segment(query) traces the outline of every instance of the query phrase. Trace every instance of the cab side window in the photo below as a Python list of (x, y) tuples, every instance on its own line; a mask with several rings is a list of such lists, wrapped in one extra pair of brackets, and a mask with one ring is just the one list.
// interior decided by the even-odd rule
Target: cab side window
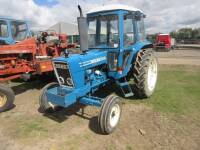
[(132, 15), (125, 15), (124, 18), (124, 47), (127, 48), (128, 46), (133, 45), (135, 41), (134, 34), (134, 30), (133, 26), (134, 27), (133, 23), (133, 19)]
[(12, 21), (11, 24), (12, 35), (13, 39), (17, 41), (21, 41), (27, 38), (27, 29), (28, 31), (26, 23), (22, 22)]
[(0, 37), (5, 37), (3, 38), (8, 37), (8, 30), (7, 23), (5, 21), (1, 20), (0, 21)]

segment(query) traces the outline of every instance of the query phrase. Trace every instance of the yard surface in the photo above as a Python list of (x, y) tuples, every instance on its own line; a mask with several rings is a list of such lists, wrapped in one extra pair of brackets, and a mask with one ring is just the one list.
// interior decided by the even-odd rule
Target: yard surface
[[(0, 114), (0, 150), (68, 150), (66, 149), (74, 150), (78, 149), (89, 150), (99, 149), (111, 150), (115, 149), (122, 150), (131, 150), (166, 149), (199, 150), (200, 144), (200, 66), (169, 66), (161, 65), (160, 69), (158, 82), (156, 90), (154, 94), (150, 99), (140, 100), (134, 98), (125, 100), (123, 106), (123, 112), (120, 123), (118, 127), (112, 135), (100, 135), (98, 131), (97, 122), (97, 117), (99, 109), (92, 107), (85, 107), (85, 113), (82, 117), (79, 107), (72, 107), (68, 109), (61, 110), (54, 114), (44, 115), (38, 112), (38, 98), (40, 89), (46, 84), (39, 81), (33, 81), (30, 83), (18, 84), (17, 82), (13, 84), (13, 88), (17, 94), (15, 103), (16, 107), (9, 111)], [(110, 87), (106, 87), (100, 91), (103, 93), (109, 93)], [(117, 92), (113, 94), (119, 94)]]
[(200, 48), (198, 49), (180, 49), (172, 50), (169, 52), (164, 52), (163, 50), (159, 52), (156, 52), (156, 56), (158, 57), (158, 62), (161, 64), (165, 64), (182, 65), (199, 65), (200, 67)]

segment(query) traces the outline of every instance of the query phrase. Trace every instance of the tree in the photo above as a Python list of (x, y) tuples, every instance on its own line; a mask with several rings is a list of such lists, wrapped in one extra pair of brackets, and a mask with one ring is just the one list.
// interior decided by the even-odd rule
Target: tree
[(200, 28), (195, 28), (197, 29), (192, 30), (192, 39), (200, 39)]
[(193, 29), (191, 28), (183, 28), (179, 30), (178, 33), (178, 38), (181, 39), (188, 40), (186, 39), (191, 39), (192, 37), (192, 33)]

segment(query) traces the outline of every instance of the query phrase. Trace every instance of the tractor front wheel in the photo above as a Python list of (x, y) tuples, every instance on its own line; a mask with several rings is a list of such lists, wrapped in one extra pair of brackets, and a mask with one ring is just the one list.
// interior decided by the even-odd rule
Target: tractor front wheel
[(111, 95), (107, 97), (102, 104), (100, 113), (98, 119), (100, 130), (101, 133), (104, 134), (109, 134), (113, 132), (117, 126), (119, 122), (121, 115), (122, 110), (121, 107), (120, 98), (117, 96)]
[(13, 91), (10, 87), (6, 86), (7, 85), (0, 84), (0, 112), (6, 111), (7, 110), (11, 108), (13, 104), (15, 97), (15, 95)]
[(153, 94), (156, 84), (157, 80), (158, 68), (157, 60), (153, 53), (154, 52), (150, 49), (142, 49), (137, 55), (134, 66), (133, 71), (133, 76), (135, 84), (135, 87), (134, 92), (135, 92), (137, 97), (140, 98), (145, 98), (149, 97)]
[(50, 102), (48, 102), (46, 94), (47, 90), (55, 87), (59, 86), (59, 84), (55, 82), (53, 82), (46, 85), (46, 86), (42, 88), (39, 99), (39, 104), (40, 108), (39, 109), (41, 113), (49, 112), (55, 110), (55, 108), (56, 106)]

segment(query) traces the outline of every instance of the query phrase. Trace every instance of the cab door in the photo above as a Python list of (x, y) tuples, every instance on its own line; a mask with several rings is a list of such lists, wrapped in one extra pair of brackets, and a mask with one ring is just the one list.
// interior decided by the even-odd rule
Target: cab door
[(110, 67), (108, 68), (113, 68), (109, 70), (113, 71), (115, 72), (111, 72), (108, 74), (116, 79), (122, 78), (122, 77), (126, 76), (130, 69), (131, 65), (131, 61), (133, 57), (133, 45), (135, 44), (136, 38), (134, 33), (135, 33), (134, 23), (133, 16), (134, 15), (125, 13), (125, 16), (122, 12), (119, 16), (119, 51), (118, 49), (117, 53), (109, 53), (108, 58), (111, 62), (109, 62)]
[(135, 26), (135, 22), (133, 16), (133, 14), (125, 14), (123, 17), (123, 55), (122, 60), (123, 58), (122, 65), (122, 69), (124, 74), (127, 74), (131, 66), (131, 62), (134, 52), (134, 45), (136, 41)]

